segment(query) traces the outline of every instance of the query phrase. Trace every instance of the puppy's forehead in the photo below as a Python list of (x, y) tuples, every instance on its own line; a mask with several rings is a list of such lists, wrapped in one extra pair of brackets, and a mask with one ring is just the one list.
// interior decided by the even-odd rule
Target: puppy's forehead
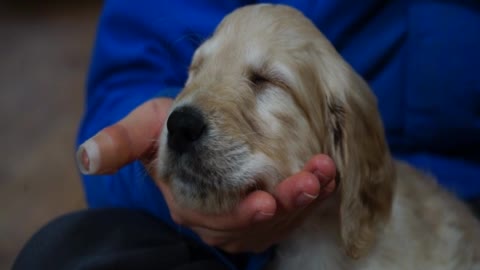
[(216, 61), (211, 61), (216, 65), (220, 63), (232, 63), (228, 66), (223, 65), (220, 71), (225, 73), (229, 70), (235, 72), (235, 69), (241, 68), (237, 71), (243, 71), (245, 75), (252, 71), (263, 73), (262, 70), (269, 73), (273, 73), (282, 77), (284, 81), (294, 83), (295, 76), (288, 63), (290, 62), (288, 53), (283, 53), (284, 48), (280, 47), (277, 42), (271, 42), (269, 38), (264, 36), (250, 37), (228, 37), (220, 32), (208, 40), (199, 48), (195, 54), (193, 66), (199, 66), (207, 60), (212, 59), (216, 59)]
[(257, 67), (267, 59), (269, 50), (269, 43), (257, 37), (252, 37), (248, 38), (242, 37), (234, 37), (218, 33), (205, 42), (197, 51), (195, 55), (196, 58), (200, 57), (203, 58), (216, 57), (216, 56), (224, 58), (229, 57), (234, 58), (230, 60), (241, 61), (247, 65)]
[(286, 62), (291, 62), (291, 51), (303, 47), (311, 35), (312, 27), (299, 12), (290, 8), (283, 6), (259, 5), (239, 9), (225, 18), (216, 30), (211, 38), (206, 41), (196, 52), (192, 66), (200, 66), (205, 59), (212, 59), (218, 58), (212, 63), (218, 63), (221, 57), (222, 63), (229, 62), (236, 63), (236, 67), (259, 69), (268, 65), (277, 69), (280, 73), (289, 74), (288, 66), (292, 66)]
[(291, 17), (299, 14), (290, 14), (291, 12), (298, 13), (292, 9), (284, 7), (279, 7), (265, 4), (265, 5), (248, 6), (237, 10), (226, 17), (224, 19), (217, 28), (211, 38), (204, 43), (198, 51), (197, 54), (205, 56), (211, 56), (225, 49), (229, 50), (231, 54), (235, 53), (246, 55), (251, 55), (251, 59), (264, 55), (268, 44), (276, 44), (275, 39), (279, 36), (280, 32), (288, 32), (293, 25), (285, 22), (286, 14)]

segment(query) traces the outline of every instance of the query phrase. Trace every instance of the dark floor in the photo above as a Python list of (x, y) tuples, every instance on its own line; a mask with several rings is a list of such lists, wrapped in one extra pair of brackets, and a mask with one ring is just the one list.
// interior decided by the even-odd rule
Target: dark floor
[(32, 233), (49, 220), (65, 212), (84, 207), (82, 189), (74, 162), (74, 146), (75, 132), (82, 112), (85, 75), (90, 56), (90, 52), (100, 5), (94, 4), (61, 7), (57, 5), (37, 7), (27, 6), (7, 7), (0, 3), (0, 147), (5, 156), (0, 165), (0, 269), (8, 269), (16, 253)]

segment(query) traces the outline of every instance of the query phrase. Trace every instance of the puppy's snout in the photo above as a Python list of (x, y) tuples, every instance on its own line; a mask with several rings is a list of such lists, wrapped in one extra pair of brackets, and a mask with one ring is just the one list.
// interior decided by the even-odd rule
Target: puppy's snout
[(188, 106), (184, 106), (174, 110), (169, 117), (167, 121), (168, 137), (168, 147), (176, 152), (181, 153), (188, 151), (202, 136), (205, 132), (206, 126), (205, 120), (201, 112), (196, 108)]

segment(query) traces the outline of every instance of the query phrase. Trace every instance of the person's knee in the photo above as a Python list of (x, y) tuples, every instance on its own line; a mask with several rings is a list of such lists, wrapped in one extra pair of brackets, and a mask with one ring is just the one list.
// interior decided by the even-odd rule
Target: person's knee
[[(37, 232), (27, 243), (16, 259), (13, 269), (69, 269), (73, 268), (88, 269), (146, 269), (162, 267), (161, 269), (198, 264), (198, 261), (192, 261), (191, 246), (197, 244), (187, 241), (166, 225), (155, 218), (143, 212), (125, 209), (97, 209), (93, 210), (84, 210), (65, 215), (53, 220)], [(217, 265), (218, 269), (225, 268), (209, 254), (205, 253), (200, 259), (205, 263)]]

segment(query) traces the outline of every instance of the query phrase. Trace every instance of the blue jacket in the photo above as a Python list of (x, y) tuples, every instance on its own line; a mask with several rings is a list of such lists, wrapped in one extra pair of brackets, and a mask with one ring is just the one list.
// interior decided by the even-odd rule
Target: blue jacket
[[(473, 0), (414, 1), (344, 0), (287, 0), (274, 2), (289, 4), (304, 12), (332, 42), (345, 59), (369, 82), (379, 100), (379, 105), (391, 149), (395, 155), (435, 175), (442, 184), (459, 196), (465, 198), (480, 195), (480, 80), (480, 2)], [(196, 47), (209, 36), (223, 17), (237, 7), (255, 1), (221, 0), (173, 1), (147, 0), (106, 0), (100, 22), (88, 82), (85, 115), (79, 132), (78, 143), (82, 142), (104, 127), (117, 121), (146, 100), (159, 96), (175, 97), (186, 79), (189, 62)], [(191, 232), (174, 224), (171, 220), (162, 195), (137, 161), (113, 175), (101, 176), (83, 176), (88, 204), (92, 207), (128, 207), (147, 211), (189, 235), (195, 237)], [(248, 269), (259, 269), (269, 256), (264, 254), (251, 257)], [(235, 265), (211, 247), (233, 270)]]

